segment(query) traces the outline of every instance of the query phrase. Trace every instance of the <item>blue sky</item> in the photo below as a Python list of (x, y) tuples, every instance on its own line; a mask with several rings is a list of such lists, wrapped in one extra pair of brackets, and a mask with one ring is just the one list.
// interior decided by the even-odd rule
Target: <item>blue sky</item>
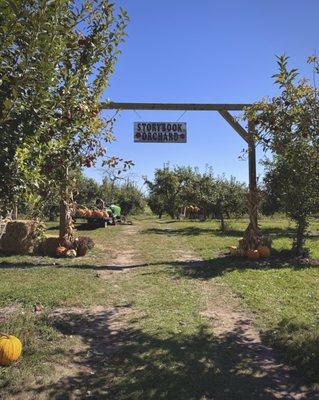
[[(104, 96), (114, 101), (136, 102), (243, 103), (253, 102), (263, 97), (275, 95), (277, 90), (271, 77), (276, 70), (275, 55), (286, 53), (291, 57), (291, 65), (300, 69), (301, 74), (311, 77), (313, 72), (305, 60), (319, 48), (319, 0), (231, 0), (225, 1), (199, 0), (117, 0), (117, 4), (122, 5), (129, 13), (128, 37), (122, 47), (122, 52), (110, 85)], [(238, 160), (241, 150), (245, 147), (242, 138), (215, 112), (188, 112), (179, 120), (188, 124), (188, 144), (133, 144), (133, 123), (141, 119), (132, 111), (123, 111), (118, 118), (114, 131), (117, 141), (108, 146), (109, 153), (133, 160), (136, 164), (132, 172), (140, 183), (142, 175), (152, 177), (154, 169), (169, 161), (171, 165), (192, 165), (203, 169), (207, 163), (212, 166), (216, 174), (234, 175), (240, 181), (247, 181), (248, 162)], [(143, 121), (176, 121), (182, 113), (177, 111), (138, 111)], [(102, 178), (101, 169), (85, 169), (85, 174), (98, 180)], [(262, 167), (258, 165), (258, 173), (262, 175)], [(262, 158), (263, 154), (259, 149), (257, 157)]]

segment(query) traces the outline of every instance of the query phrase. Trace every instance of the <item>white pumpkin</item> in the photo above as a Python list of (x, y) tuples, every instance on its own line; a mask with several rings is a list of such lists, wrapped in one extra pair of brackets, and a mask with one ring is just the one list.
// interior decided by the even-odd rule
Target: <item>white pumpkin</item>
[(70, 251), (69, 249), (66, 253), (66, 257), (71, 258), (72, 258), (76, 257), (77, 253), (76, 254), (76, 250), (72, 249)]

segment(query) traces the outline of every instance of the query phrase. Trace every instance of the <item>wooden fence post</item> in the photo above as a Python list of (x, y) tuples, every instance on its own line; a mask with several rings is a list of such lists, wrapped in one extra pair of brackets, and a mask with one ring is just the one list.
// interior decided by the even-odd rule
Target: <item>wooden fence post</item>
[(249, 179), (249, 192), (252, 204), (250, 204), (251, 209), (250, 212), (250, 221), (254, 227), (258, 227), (258, 197), (257, 188), (256, 165), (256, 149), (254, 135), (254, 125), (250, 122), (248, 122), (249, 143), (248, 143)]
[(243, 239), (240, 243), (240, 247), (245, 250), (252, 249), (256, 249), (259, 243), (260, 239), (260, 234), (258, 224), (258, 213), (259, 199), (257, 187), (256, 166), (256, 149), (254, 135), (254, 125), (248, 120), (248, 154), (249, 176), (249, 185), (248, 202), (249, 224), (244, 234)]

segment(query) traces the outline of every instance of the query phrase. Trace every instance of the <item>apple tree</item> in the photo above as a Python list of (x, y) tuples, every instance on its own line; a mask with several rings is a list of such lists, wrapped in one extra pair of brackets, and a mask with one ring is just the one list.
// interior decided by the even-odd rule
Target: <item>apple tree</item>
[(116, 15), (115, 5), (106, 0), (91, 1), (83, 1), (78, 9), (77, 2), (68, 2), (69, 6), (65, 17), (66, 21), (62, 31), (66, 44), (56, 65), (56, 77), (54, 85), (50, 87), (51, 96), (54, 101), (53, 115), (48, 128), (39, 139), (39, 143), (34, 152), (30, 152), (30, 157), (40, 159), (40, 167), (43, 191), (58, 187), (60, 192), (60, 239), (73, 240), (73, 228), (71, 215), (73, 201), (72, 194), (75, 183), (74, 175), (70, 172), (83, 167), (92, 167), (98, 158), (106, 155), (105, 143), (113, 140), (112, 129), (114, 117), (105, 118), (101, 115), (99, 107), (102, 96), (109, 83), (109, 79), (114, 70), (114, 66), (120, 51), (119, 46), (123, 40), (128, 17), (124, 9), (120, 9)]
[(63, 32), (69, 5), (67, 1), (52, 2), (19, 0), (13, 1), (3, 0), (1, 4), (0, 11), (0, 157), (0, 202), (3, 208), (12, 210), (29, 189), (29, 194), (36, 190), (37, 176), (37, 158), (28, 158), (29, 150), (36, 148), (43, 133), (47, 132), (54, 108), (54, 102), (52, 96), (52, 85), (57, 84), (56, 70), (60, 55), (65, 47), (65, 39)]
[[(297, 80), (298, 70), (288, 68), (288, 57), (281, 55), (278, 59), (278, 72), (274, 75), (275, 81), (279, 88), (280, 92), (275, 98), (258, 102), (246, 110), (245, 117), (254, 123), (256, 130), (256, 138), (263, 146), (265, 150), (270, 150), (272, 154), (272, 160), (268, 166), (268, 171), (273, 171), (273, 175), (280, 177), (280, 191), (280, 199), (287, 214), (296, 224), (296, 232), (293, 244), (293, 249), (297, 255), (305, 254), (304, 242), (310, 215), (315, 211), (319, 194), (319, 113), (318, 92), (317, 88), (305, 79)], [(316, 62), (316, 58), (312, 57), (309, 61)]]

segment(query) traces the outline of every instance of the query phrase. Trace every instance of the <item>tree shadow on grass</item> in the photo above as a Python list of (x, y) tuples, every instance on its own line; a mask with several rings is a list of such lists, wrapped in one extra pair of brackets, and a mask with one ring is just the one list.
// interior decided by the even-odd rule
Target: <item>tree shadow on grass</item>
[[(91, 224), (89, 224), (85, 222), (81, 223), (77, 223), (75, 227), (76, 229), (76, 231), (89, 231), (96, 230), (101, 227), (97, 226), (95, 226)], [(57, 225), (58, 226), (53, 226), (47, 227), (46, 231), (59, 231), (59, 226)]]
[(309, 379), (318, 383), (319, 379), (319, 327), (309, 329), (309, 324), (298, 321), (294, 317), (289, 319), (287, 318), (282, 319), (276, 326), (271, 329), (262, 332), (261, 336), (264, 342), (278, 349), (283, 356), (285, 361), (296, 365)]
[[(192, 334), (182, 332), (162, 335), (159, 328), (157, 336), (136, 327), (136, 319), (126, 326), (112, 325), (113, 313), (108, 310), (96, 313), (78, 314), (66, 314), (51, 318), (50, 323), (64, 335), (78, 336), (83, 344), (81, 348), (72, 353), (72, 349), (64, 355), (72, 367), (71, 373), (54, 382), (41, 384), (35, 389), (29, 389), (31, 398), (44, 395), (52, 399), (80, 399), (84, 398), (97, 399), (146, 400), (151, 399), (194, 400), (205, 399), (228, 400), (270, 400), (278, 398), (293, 399), (292, 393), (306, 394), (299, 399), (316, 399), (307, 389), (301, 387), (299, 379), (292, 380), (285, 371), (279, 370), (276, 362), (267, 358), (273, 356), (265, 346), (244, 336), (240, 326), (236, 325), (233, 330), (217, 337), (212, 335), (211, 330), (208, 326), (202, 325)], [(24, 387), (9, 394), (16, 396), (28, 390)]]
[[(164, 229), (158, 228), (151, 228), (141, 231), (141, 234), (147, 234), (170, 235), (193, 236), (205, 235), (209, 235), (221, 237), (237, 237), (239, 238), (243, 236), (244, 230), (236, 229), (229, 229), (224, 232), (216, 228), (198, 227), (187, 226), (182, 228), (173, 229), (169, 228)], [(280, 238), (285, 237), (294, 237), (294, 230), (290, 228), (262, 228), (261, 231), (262, 235), (276, 237)]]
[(39, 263), (25, 262), (6, 261), (2, 261), (1, 263), (0, 261), (0, 270), (3, 269), (26, 269), (52, 267), (56, 267), (60, 265), (53, 265), (52, 262)]
[[(203, 260), (193, 259), (195, 260), (178, 261), (171, 259), (155, 262), (146, 262), (127, 265), (106, 264), (98, 265), (92, 260), (92, 264), (59, 262), (55, 259), (44, 260), (40, 262), (17, 261), (13, 258), (12, 262), (8, 260), (0, 262), (0, 269), (15, 269), (48, 268), (52, 267), (56, 268), (77, 269), (84, 269), (97, 271), (123, 271), (155, 267), (168, 266), (168, 271), (174, 276), (179, 275), (187, 277), (191, 279), (202, 279), (204, 280), (213, 278), (234, 270), (244, 271), (248, 269), (259, 270), (290, 268), (295, 270), (318, 267), (319, 265), (319, 260), (315, 259), (308, 261), (304, 259), (293, 258), (288, 255), (279, 253), (274, 256), (267, 259), (255, 261), (251, 261), (244, 258), (229, 256), (222, 256), (210, 259)], [(145, 270), (143, 274), (152, 274), (154, 270)]]
[(204, 280), (213, 278), (235, 270), (243, 272), (247, 270), (263, 270), (289, 268), (296, 270), (299, 270), (309, 268), (318, 268), (319, 264), (319, 260), (315, 259), (308, 261), (304, 259), (293, 258), (279, 252), (272, 257), (265, 259), (261, 259), (257, 261), (251, 261), (241, 257), (225, 256), (218, 257), (206, 260), (199, 260), (177, 261), (168, 264), (174, 267), (173, 273), (176, 274), (176, 273), (189, 278), (196, 279), (202, 279)]

